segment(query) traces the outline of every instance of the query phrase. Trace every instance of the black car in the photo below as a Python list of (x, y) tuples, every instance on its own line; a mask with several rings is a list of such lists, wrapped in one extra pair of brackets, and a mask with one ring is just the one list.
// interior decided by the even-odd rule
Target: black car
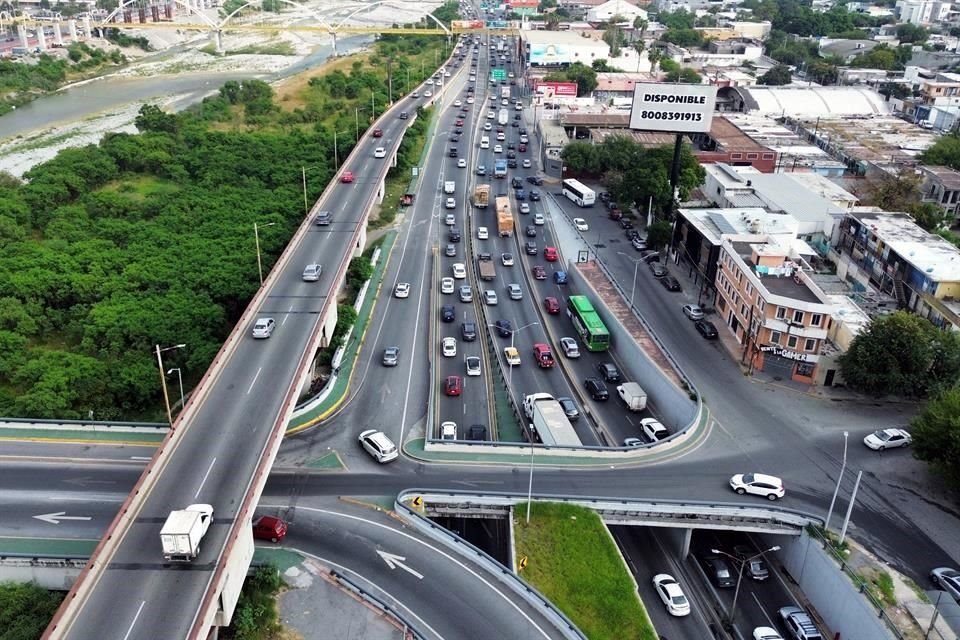
[(529, 191), (529, 199), (532, 201), (540, 201), (541, 197), (539, 191), (535, 189), (533, 189)]
[(456, 314), (454, 305), (448, 305), (443, 305), (441, 309), (441, 316), (443, 322), (452, 322), (456, 319)]
[(619, 221), (619, 225), (620, 225), (622, 229), (628, 230), (632, 230), (634, 227), (633, 222), (628, 219), (622, 217)]
[(405, 120), (409, 117), (407, 112), (403, 111), (404, 112), (400, 112), (399, 117), (401, 119)]
[(495, 323), (495, 328), (497, 332), (500, 337), (509, 337), (512, 332), (512, 327), (511, 323), (507, 320), (497, 320)]
[(608, 192), (599, 192), (598, 196), (601, 201), (605, 203), (611, 200), (611, 194)]
[(522, 189), (517, 189), (515, 192), (515, 197), (517, 201), (525, 201), (527, 196), (526, 192)]
[[(459, 140), (459, 139), (458, 135), (454, 135), (450, 137), (450, 141), (453, 142), (458, 142)], [(460, 130), (460, 133), (462, 133), (462, 130)]]
[(518, 189), (523, 187), (523, 183), (522, 179), (518, 177), (513, 177), (515, 178), (512, 178), (511, 184), (514, 189)]
[(449, 157), (453, 158), (458, 157), (458, 149), (454, 147), (449, 149), (449, 154), (448, 152)]
[(733, 571), (730, 566), (724, 558), (716, 556), (707, 556), (702, 559), (703, 567), (708, 576), (715, 585), (720, 588), (725, 588), (734, 587), (736, 582)]
[(518, 167), (518, 163), (517, 159), (513, 158), (515, 159), (509, 159), (507, 160), (507, 164), (509, 168), (516, 168)]
[(540, 186), (543, 184), (543, 180), (541, 177), (537, 176), (528, 176), (527, 178), (527, 182), (528, 182), (535, 185)]
[(507, 155), (508, 159), (515, 159), (516, 157), (516, 152), (514, 151), (508, 151)]
[(580, 416), (580, 412), (575, 402), (570, 397), (561, 397), (557, 399), (567, 418), (571, 421), (576, 421)]
[(532, 241), (526, 241), (524, 247), (525, 245), (525, 253), (528, 255), (537, 255), (538, 253), (537, 246), (536, 242)]
[(598, 378), (591, 377), (584, 380), (584, 385), (591, 398), (596, 401), (605, 401), (609, 399), (609, 393), (603, 381)]
[(487, 431), (486, 426), (480, 424), (470, 425), (467, 431), (467, 439), (474, 441), (483, 441), (487, 439)]
[(669, 291), (678, 292), (682, 290), (681, 286), (679, 282), (675, 277), (671, 276), (666, 276), (660, 280), (661, 284)]
[(537, 235), (537, 231), (536, 227), (532, 225), (528, 225), (525, 229), (525, 235), (528, 237), (536, 237)]
[(521, 115), (520, 113), (516, 113), (514, 117), (514, 120), (518, 121), (521, 120)]
[[(516, 146), (515, 147), (515, 143), (511, 142), (507, 144), (507, 149), (510, 150), (515, 150)], [(513, 157), (515, 156), (511, 156), (509, 157)]]
[(617, 368), (613, 363), (607, 362), (602, 362), (597, 365), (598, 371), (606, 382), (615, 383), (619, 383), (621, 380), (621, 376)]
[(451, 138), (451, 141), (456, 142), (460, 139), (456, 136), (462, 135), (464, 131), (463, 128), (458, 127), (454, 130), (456, 135)]
[(448, 233), (448, 240), (451, 242), (457, 243), (461, 241), (461, 234), (460, 230), (455, 227), (451, 227)]
[(519, 125), (520, 124), (516, 121), (515, 121), (510, 125), (513, 127), (518, 127)]
[(473, 322), (467, 321), (469, 322), (463, 322), (461, 326), (461, 334), (463, 341), (468, 342), (475, 341), (477, 336), (476, 329), (476, 324)]
[(717, 329), (713, 323), (707, 320), (699, 320), (694, 323), (696, 330), (706, 339), (716, 339), (718, 335)]

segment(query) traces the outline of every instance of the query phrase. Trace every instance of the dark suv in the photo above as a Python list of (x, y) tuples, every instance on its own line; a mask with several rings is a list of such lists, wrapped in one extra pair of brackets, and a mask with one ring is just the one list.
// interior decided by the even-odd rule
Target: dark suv
[(475, 341), (477, 336), (476, 331), (476, 323), (468, 321), (461, 324), (461, 331), (462, 339), (466, 342)]
[(591, 377), (584, 380), (584, 385), (591, 398), (596, 401), (605, 401), (609, 399), (609, 393), (603, 381), (598, 378)]
[(615, 365), (609, 362), (602, 362), (597, 365), (598, 371), (606, 382), (614, 383), (618, 383), (622, 380), (619, 372)]
[(823, 640), (823, 638), (809, 614), (799, 607), (793, 606), (779, 608), (778, 613), (789, 637), (795, 640)]
[(734, 587), (736, 582), (733, 571), (725, 559), (717, 556), (708, 556), (703, 558), (702, 563), (708, 576), (715, 586), (721, 588)]

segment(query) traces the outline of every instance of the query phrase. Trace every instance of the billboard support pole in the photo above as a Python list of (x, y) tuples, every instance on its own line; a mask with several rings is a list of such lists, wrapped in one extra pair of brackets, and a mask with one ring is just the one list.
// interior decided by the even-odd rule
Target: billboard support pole
[(674, 217), (677, 197), (683, 139), (683, 134), (677, 133), (675, 139), (675, 143), (670, 176), (670, 185), (671, 191), (667, 214), (667, 220), (672, 220)]

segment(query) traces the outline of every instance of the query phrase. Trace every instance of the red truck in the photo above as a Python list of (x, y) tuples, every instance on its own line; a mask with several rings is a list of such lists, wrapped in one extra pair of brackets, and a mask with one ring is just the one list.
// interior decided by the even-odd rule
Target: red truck
[(552, 368), (554, 365), (554, 358), (551, 350), (548, 345), (541, 343), (536, 343), (533, 348), (534, 357), (537, 363), (540, 368)]

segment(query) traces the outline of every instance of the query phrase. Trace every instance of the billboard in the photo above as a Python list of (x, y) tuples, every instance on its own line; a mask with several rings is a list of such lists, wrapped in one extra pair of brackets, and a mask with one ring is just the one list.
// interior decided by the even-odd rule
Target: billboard
[(642, 83), (636, 83), (629, 125), (630, 129), (684, 133), (704, 133), (710, 130), (716, 102), (717, 87), (712, 85), (684, 84)]
[(577, 97), (578, 87), (575, 82), (537, 82), (535, 86), (535, 92), (547, 98), (551, 98), (555, 96), (564, 97)]
[(468, 30), (478, 30), (484, 28), (484, 22), (481, 20), (455, 20), (451, 22), (451, 26), (453, 29)]
[(576, 61), (574, 53), (570, 47), (564, 45), (550, 44), (529, 44), (528, 62), (532, 65), (543, 66), (554, 66), (570, 64)]

